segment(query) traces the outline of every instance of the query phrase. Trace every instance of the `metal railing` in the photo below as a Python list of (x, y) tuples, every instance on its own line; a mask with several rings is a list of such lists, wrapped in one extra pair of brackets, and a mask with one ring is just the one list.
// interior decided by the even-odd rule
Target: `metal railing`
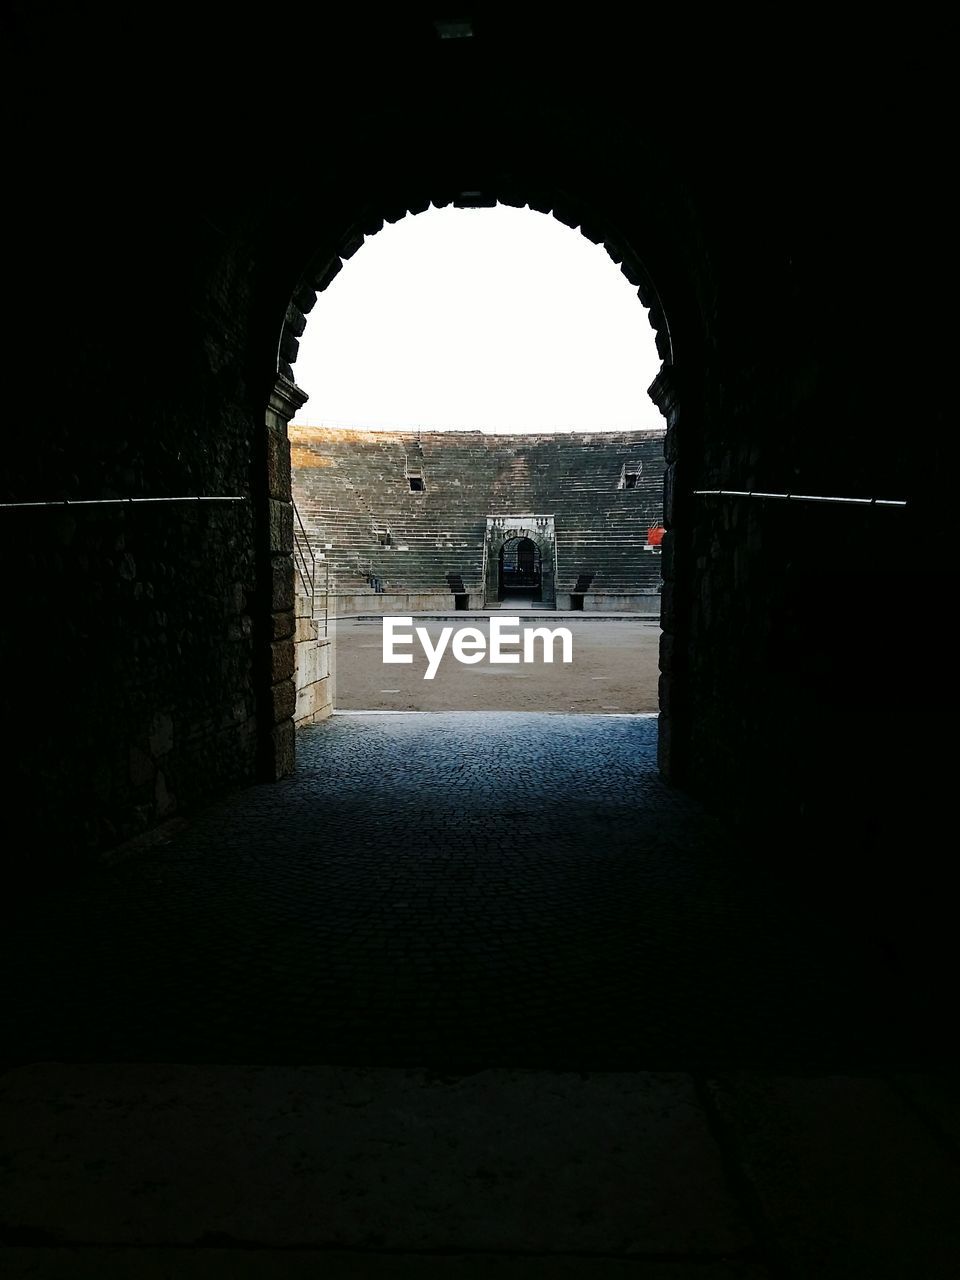
[(317, 565), (297, 504), (292, 503), (295, 520), (294, 527), (294, 559), (296, 570), (305, 593), (311, 602), (311, 618), (313, 615), (316, 591)]
[(746, 498), (801, 502), (844, 504), (872, 507), (906, 508), (908, 504), (906, 500), (874, 497), (857, 497), (757, 491), (753, 490), (707, 489), (705, 490), (693, 490), (693, 496), (736, 498)]
[[(317, 616), (317, 596), (319, 585), (318, 561), (313, 552), (308, 535), (302, 520), (297, 504), (292, 502), (295, 517), (294, 528), (294, 559), (296, 570), (305, 594), (310, 602), (310, 616), (312, 620), (319, 620)], [(326, 639), (329, 634), (330, 587), (330, 564), (326, 557), (321, 557), (324, 566), (323, 581), (323, 635)]]
[(249, 499), (243, 495), (188, 495), (182, 496), (136, 497), (85, 499), (65, 499), (19, 502), (0, 502), (0, 509), (51, 508), (55, 509), (100, 506), (127, 506), (166, 503), (212, 503), (223, 502), (230, 503), (245, 502)]

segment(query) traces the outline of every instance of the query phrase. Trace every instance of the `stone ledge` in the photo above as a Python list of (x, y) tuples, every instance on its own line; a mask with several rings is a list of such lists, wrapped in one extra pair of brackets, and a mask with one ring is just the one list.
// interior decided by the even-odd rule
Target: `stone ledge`
[(414, 1276), (427, 1280), (528, 1280), (531, 1276), (570, 1280), (772, 1280), (769, 1270), (750, 1260), (669, 1260), (573, 1256), (556, 1253), (520, 1254), (486, 1253), (432, 1255), (428, 1253), (324, 1250), (197, 1248), (64, 1248), (10, 1248), (3, 1250), (4, 1274), (11, 1280), (128, 1280), (134, 1276), (147, 1280), (274, 1280), (409, 1280)]

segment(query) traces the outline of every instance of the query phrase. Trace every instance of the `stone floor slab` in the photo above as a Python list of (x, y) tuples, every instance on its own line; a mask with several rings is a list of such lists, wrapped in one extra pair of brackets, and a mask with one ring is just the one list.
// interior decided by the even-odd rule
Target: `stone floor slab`
[(13, 1070), (2, 1078), (0, 1144), (7, 1155), (0, 1180), (5, 1223), (49, 1243), (297, 1246), (413, 1250), (725, 1255), (749, 1248), (753, 1240), (730, 1189), (690, 1078), (672, 1075), (574, 1075), (490, 1071), (448, 1081), (412, 1071), (188, 1066), (38, 1064)]
[(387, 1280), (532, 1280), (685, 1280), (770, 1280), (770, 1273), (758, 1263), (740, 1260), (714, 1261), (705, 1260), (675, 1261), (573, 1257), (555, 1254), (514, 1256), (347, 1253), (340, 1251), (186, 1249), (182, 1250), (93, 1248), (83, 1249), (41, 1249), (19, 1248), (4, 1250), (0, 1257), (7, 1280), (153, 1280)]
[(915, 1109), (923, 1116), (954, 1150), (960, 1152), (960, 1074), (943, 1072), (939, 1074), (917, 1073), (898, 1075), (894, 1077), (894, 1085)]
[(0, 934), (0, 996), (15, 1060), (330, 1063), (400, 1066), (712, 1071), (740, 1068), (869, 1072), (881, 1065), (924, 1070), (940, 1058), (945, 1019), (928, 1016), (915, 989), (900, 990), (853, 930), (838, 935), (779, 881), (778, 848), (759, 864), (700, 809), (657, 776), (655, 720), (515, 714), (340, 717), (300, 732), (296, 776), (229, 797), (138, 855), (19, 904)]
[(884, 1081), (849, 1077), (783, 1079), (743, 1073), (711, 1082), (708, 1087), (733, 1150), (758, 1201), (780, 1253), (796, 1280), (889, 1280), (955, 1280), (960, 1273), (960, 1161), (955, 1160)]

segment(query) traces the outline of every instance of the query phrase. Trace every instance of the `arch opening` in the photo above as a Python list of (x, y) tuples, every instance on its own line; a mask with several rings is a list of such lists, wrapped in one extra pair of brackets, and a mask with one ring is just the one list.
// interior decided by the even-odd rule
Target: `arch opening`
[(539, 211), (498, 206), (485, 209), (435, 209), (403, 219), (368, 238), (332, 283), (297, 341), (297, 378), (310, 399), (292, 421), (297, 425), (424, 430), (476, 429), (485, 433), (583, 431), (663, 427), (661, 413), (642, 393), (662, 368), (653, 313), (603, 249), (573, 229)]
[(542, 598), (542, 575), (541, 554), (539, 546), (527, 535), (510, 539), (501, 546), (498, 559), (498, 597), (500, 601), (519, 606), (525, 606), (540, 602)]
[[(525, 538), (518, 528), (513, 551), (485, 536), (460, 538), (446, 527), (436, 535), (435, 549), (445, 552), (431, 597), (402, 590), (401, 564), (413, 561), (411, 524), (404, 525), (401, 511), (376, 513), (380, 523), (393, 531), (390, 546), (379, 538), (365, 564), (363, 547), (354, 554), (357, 569), (366, 570), (356, 592), (341, 593), (331, 613), (367, 608), (383, 614), (442, 607), (457, 612), (518, 604), (523, 608), (573, 611), (582, 614), (614, 608), (630, 610), (636, 606), (627, 581), (617, 580), (601, 553), (589, 552), (558, 556), (558, 541), (563, 544), (563, 532), (552, 537), (549, 558), (534, 538)], [(653, 466), (638, 463), (636, 441), (620, 448), (611, 476), (602, 482), (605, 494), (626, 490), (618, 500), (622, 503), (640, 500), (640, 476), (648, 480), (647, 498), (655, 490), (657, 510), (645, 512), (643, 533), (630, 550), (634, 565), (644, 563), (647, 579), (656, 564), (656, 587), (647, 582), (647, 605), (653, 604), (659, 618), (659, 568), (661, 545), (647, 538), (648, 529), (666, 524), (662, 505), (663, 425), (655, 448), (659, 458)], [(635, 255), (612, 236), (601, 239), (566, 215), (557, 219), (573, 230), (581, 229), (589, 242), (600, 243), (634, 287), (633, 303), (647, 308), (660, 370), (652, 379), (650, 396), (662, 416), (676, 408), (667, 393), (674, 385), (666, 375), (672, 358), (672, 341), (658, 295)], [(408, 421), (402, 440), (403, 491), (409, 503), (411, 493), (421, 515), (428, 514), (443, 492), (421, 450), (421, 431)], [(316, 291), (300, 289), (290, 305), (280, 359), (281, 378), (292, 373), (306, 326), (305, 316), (316, 299)], [(507, 510), (546, 511), (553, 534), (554, 502), (540, 503), (527, 494), (522, 502), (507, 485), (495, 500), (482, 503), (476, 514), (495, 519)], [(325, 527), (313, 541), (321, 546), (337, 587), (342, 583), (342, 555), (335, 532)], [(291, 427), (295, 481), (299, 465), (306, 461), (310, 415), (308, 407)], [(336, 276), (341, 289), (349, 276), (339, 274), (344, 262), (365, 242), (362, 235), (314, 280), (318, 290), (328, 287)], [(644, 711), (657, 711), (657, 660), (654, 652), (651, 677), (652, 702)], [(483, 565), (471, 576), (469, 557), (461, 553), (483, 550)], [(596, 698), (598, 711), (619, 710), (622, 704), (610, 700)], [(395, 698), (395, 680), (382, 680), (384, 700)], [(335, 467), (316, 466), (315, 476), (331, 476)], [(599, 681), (589, 689), (599, 696), (603, 677), (587, 677)], [(646, 383), (638, 379), (632, 384), (635, 396)], [(363, 598), (375, 589), (378, 598), (374, 603)], [(621, 483), (626, 468), (633, 483)], [(608, 525), (597, 521), (602, 539)], [(569, 489), (577, 487), (575, 474)], [(522, 557), (517, 550), (526, 542)]]

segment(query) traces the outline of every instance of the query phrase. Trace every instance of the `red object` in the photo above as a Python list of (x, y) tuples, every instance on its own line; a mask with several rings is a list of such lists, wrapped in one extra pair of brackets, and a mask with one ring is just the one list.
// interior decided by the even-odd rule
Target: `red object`
[(662, 525), (656, 525), (648, 528), (647, 544), (657, 546), (661, 545), (665, 530)]

